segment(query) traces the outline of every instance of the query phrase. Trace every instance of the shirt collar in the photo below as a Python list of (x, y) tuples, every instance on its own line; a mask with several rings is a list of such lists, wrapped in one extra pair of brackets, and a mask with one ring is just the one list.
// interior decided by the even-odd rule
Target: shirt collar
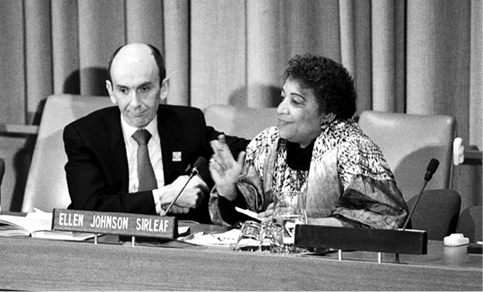
[[(133, 141), (132, 136), (139, 128), (133, 127), (129, 125), (121, 114), (121, 124), (125, 142), (130, 144)], [(144, 129), (148, 130), (156, 142), (159, 142), (160, 140), (159, 136), (157, 118), (157, 114), (155, 117)]]

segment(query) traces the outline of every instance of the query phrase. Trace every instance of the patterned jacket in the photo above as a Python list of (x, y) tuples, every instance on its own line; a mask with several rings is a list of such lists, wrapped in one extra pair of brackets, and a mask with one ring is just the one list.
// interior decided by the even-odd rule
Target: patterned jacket
[[(386, 229), (396, 229), (403, 225), (408, 213), (408, 208), (397, 186), (393, 175), (379, 148), (352, 120), (342, 121), (336, 120), (322, 127), (322, 133), (315, 140), (309, 171), (291, 169), (287, 164), (286, 140), (279, 138), (277, 127), (266, 128), (248, 144), (243, 174), (239, 178), (237, 185), (239, 195), (243, 195), (248, 209), (257, 212), (264, 211), (273, 200), (273, 193), (281, 191), (300, 191), (304, 194), (307, 217), (314, 218), (335, 217), (342, 221), (345, 226)], [(228, 225), (222, 218), (217, 202), (218, 197), (215, 186), (210, 197), (209, 206), (211, 219), (216, 224)]]

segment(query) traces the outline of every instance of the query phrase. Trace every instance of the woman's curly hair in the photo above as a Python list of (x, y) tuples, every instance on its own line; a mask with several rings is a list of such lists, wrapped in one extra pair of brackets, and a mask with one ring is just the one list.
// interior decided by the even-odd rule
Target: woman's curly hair
[(328, 58), (306, 54), (304, 55), (297, 55), (288, 61), (288, 65), (285, 69), (284, 74), (284, 80), (291, 79), (298, 82), (303, 88), (312, 89), (314, 94), (321, 109), (328, 113), (335, 113), (338, 120), (343, 120), (352, 118), (356, 110), (356, 101), (357, 95), (354, 86), (353, 79), (347, 70), (340, 64)]

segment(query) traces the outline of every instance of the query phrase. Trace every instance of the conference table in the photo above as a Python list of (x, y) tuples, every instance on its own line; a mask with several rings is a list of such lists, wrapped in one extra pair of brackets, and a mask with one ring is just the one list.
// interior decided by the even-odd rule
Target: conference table
[[(428, 253), (423, 255), (401, 254), (397, 263), (394, 254), (382, 253), (382, 261), (378, 262), (378, 252), (344, 251), (341, 260), (339, 252), (291, 255), (272, 254), (268, 251), (257, 252), (235, 251), (232, 247), (202, 246), (175, 240), (167, 240), (150, 243), (135, 243), (119, 241), (119, 237), (111, 235), (99, 237), (96, 245), (92, 240), (80, 242), (50, 240), (27, 237), (0, 237), (0, 289), (5, 290), (372, 290), (449, 290), (482, 291), (482, 254), (467, 254), (467, 246), (445, 247), (442, 241), (428, 241)], [(215, 233), (225, 231), (224, 227), (211, 225), (190, 224), (191, 232)]]

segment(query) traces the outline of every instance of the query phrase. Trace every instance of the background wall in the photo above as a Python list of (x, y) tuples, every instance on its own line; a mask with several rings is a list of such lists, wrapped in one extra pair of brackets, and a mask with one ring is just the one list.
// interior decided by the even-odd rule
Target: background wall
[[(269, 107), (278, 105), (282, 70), (289, 58), (296, 54), (309, 53), (324, 55), (344, 64), (354, 75), (358, 92), (358, 113), (367, 109), (422, 114), (448, 114), (457, 117), (459, 136), (463, 138), (465, 147), (482, 147), (482, 87), (483, 83), (482, 32), (483, 5), (481, 0), (424, 0), (190, 0), (0, 0), (0, 124), (37, 125), (42, 112), (42, 106), (47, 96), (59, 93), (70, 93), (88, 95), (108, 95), (104, 87), (108, 58), (117, 47), (129, 42), (148, 42), (160, 48), (167, 60), (167, 73), (171, 80), (172, 90), (167, 103), (187, 105), (203, 108), (216, 103), (236, 105), (242, 107)], [(1, 192), (13, 197), (23, 192), (32, 147), (36, 136), (9, 132), (0, 135), (0, 155), (7, 160), (7, 171)], [(481, 166), (463, 165), (456, 167), (453, 188), (463, 194), (463, 206), (482, 203)], [(15, 203), (3, 201), (2, 209), (15, 209)]]

